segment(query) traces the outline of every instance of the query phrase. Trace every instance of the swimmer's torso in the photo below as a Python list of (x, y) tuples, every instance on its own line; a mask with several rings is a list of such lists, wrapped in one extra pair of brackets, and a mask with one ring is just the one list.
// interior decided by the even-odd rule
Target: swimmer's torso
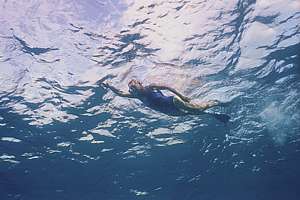
[(146, 87), (145, 88), (145, 94), (141, 97), (139, 98), (146, 106), (158, 111), (162, 112), (169, 115), (180, 115), (184, 114), (175, 106), (173, 99), (175, 97), (171, 96), (165, 96), (162, 92), (158, 90), (154, 90), (150, 88)]

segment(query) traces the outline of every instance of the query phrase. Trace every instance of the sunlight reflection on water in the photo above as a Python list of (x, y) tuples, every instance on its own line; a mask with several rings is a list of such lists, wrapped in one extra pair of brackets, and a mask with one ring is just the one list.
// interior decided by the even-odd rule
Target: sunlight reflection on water
[[(47, 193), (52, 177), (54, 182), (51, 186), (59, 195), (52, 198), (78, 198), (77, 191), (72, 191), (62, 185), (71, 182), (75, 184), (72, 173), (80, 174), (76, 178), (87, 180), (91, 184), (108, 191), (101, 194), (104, 199), (133, 199), (137, 196), (144, 196), (153, 199), (169, 198), (174, 199), (219, 199), (224, 196), (215, 197), (208, 187), (216, 175), (219, 188), (225, 188), (233, 193), (220, 192), (227, 194), (229, 199), (240, 199), (244, 194), (234, 194), (232, 188), (239, 187), (241, 179), (254, 187), (265, 188), (260, 182), (260, 175), (272, 177), (268, 179), (294, 181), (291, 176), (273, 177), (268, 170), (285, 165), (295, 174), (300, 173), (293, 168), (299, 160), (299, 96), (299, 64), (300, 34), (299, 22), (300, 4), (298, 0), (220, 1), (119, 1), (115, 0), (101, 1), (58, 0), (54, 1), (2, 1), (0, 3), (0, 145), (0, 160), (3, 164), (0, 173), (3, 178), (1, 193), (12, 199), (32, 199), (31, 193), (24, 192), (19, 186), (28, 184), (29, 189), (40, 184), (41, 191), (35, 193), (41, 198)], [(113, 74), (112, 84), (125, 91), (130, 79), (137, 78), (145, 84), (156, 83), (171, 86), (198, 101), (217, 99), (231, 103), (227, 108), (213, 108), (212, 111), (228, 113), (232, 118), (227, 126), (205, 116), (170, 117), (144, 107), (139, 101), (117, 97), (111, 92), (100, 87), (97, 81), (109, 74)], [(31, 174), (35, 177), (45, 176), (45, 182), (37, 184), (25, 174)], [(75, 163), (87, 167), (92, 174), (86, 174)], [(82, 199), (100, 198), (93, 192)], [(15, 174), (20, 183), (16, 183), (14, 176), (5, 176), (6, 171)], [(182, 194), (176, 194), (177, 184), (182, 184)], [(231, 186), (221, 181), (229, 178), (233, 180)], [(99, 181), (94, 174), (100, 174), (105, 181)], [(64, 175), (60, 172), (64, 167), (69, 169)], [(195, 185), (207, 192), (204, 196)], [(254, 198), (253, 193), (241, 188), (250, 194), (249, 199)], [(148, 184), (139, 183), (141, 179), (148, 180)], [(244, 177), (239, 177), (236, 172), (245, 173)], [(253, 181), (245, 177), (256, 176)]]

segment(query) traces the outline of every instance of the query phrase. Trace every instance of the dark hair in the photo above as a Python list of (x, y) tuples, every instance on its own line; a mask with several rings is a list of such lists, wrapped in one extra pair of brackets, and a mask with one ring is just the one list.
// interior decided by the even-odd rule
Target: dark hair
[(136, 79), (131, 79), (128, 84), (129, 85), (133, 83), (133, 82), (138, 83), (142, 85), (142, 83)]

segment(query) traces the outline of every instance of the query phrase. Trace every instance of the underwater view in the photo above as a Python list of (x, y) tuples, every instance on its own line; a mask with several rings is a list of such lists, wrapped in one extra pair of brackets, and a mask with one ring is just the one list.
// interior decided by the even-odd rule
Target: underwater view
[[(0, 200), (119, 200), (295, 200), (300, 198), (300, 0), (292, 0), (86, 0), (0, 0)], [(205, 112), (190, 114), (190, 110), (195, 110), (206, 104)], [(178, 115), (167, 114), (171, 109), (182, 112)], [(161, 101), (153, 107), (159, 95)], [(141, 97), (150, 88), (148, 95)], [(220, 115), (227, 117), (220, 119)]]

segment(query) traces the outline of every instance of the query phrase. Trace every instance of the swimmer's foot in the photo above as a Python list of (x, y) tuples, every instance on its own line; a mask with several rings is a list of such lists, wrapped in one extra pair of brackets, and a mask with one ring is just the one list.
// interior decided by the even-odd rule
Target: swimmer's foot
[(232, 103), (230, 102), (219, 102), (218, 106), (226, 107), (230, 105)]
[(217, 113), (211, 113), (211, 115), (212, 115), (218, 120), (226, 124), (227, 123), (229, 122), (230, 118), (230, 116), (225, 114)]

